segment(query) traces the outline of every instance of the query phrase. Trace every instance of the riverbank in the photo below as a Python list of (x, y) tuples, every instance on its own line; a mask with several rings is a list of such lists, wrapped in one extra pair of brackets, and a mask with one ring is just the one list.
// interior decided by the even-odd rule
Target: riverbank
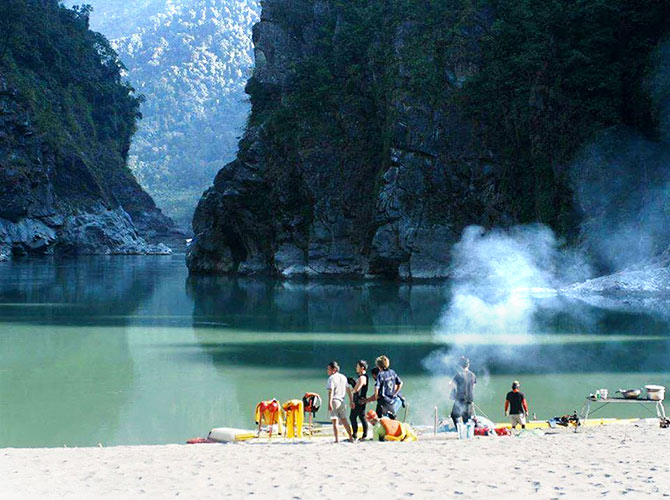
[(670, 496), (670, 463), (664, 458), (670, 448), (670, 429), (660, 429), (656, 420), (584, 429), (578, 433), (562, 430), (541, 436), (476, 438), (470, 441), (444, 440), (413, 443), (343, 443), (335, 445), (323, 439), (304, 444), (168, 445), (100, 448), (0, 449), (0, 498), (168, 498), (210, 498), (250, 496), (280, 498), (338, 498), (359, 496), (434, 498), (461, 495), (465, 498), (559, 498)]

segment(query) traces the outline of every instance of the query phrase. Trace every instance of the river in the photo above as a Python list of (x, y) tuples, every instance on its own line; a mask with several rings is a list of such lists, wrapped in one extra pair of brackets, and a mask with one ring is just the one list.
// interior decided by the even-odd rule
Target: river
[[(68, 260), (23, 260), (0, 264), (0, 447), (37, 447), (179, 443), (217, 426), (252, 427), (255, 403), (274, 397), (283, 400), (300, 397), (307, 391), (324, 393), (326, 363), (336, 358), (350, 376), (359, 357), (372, 362), (377, 355), (386, 353), (405, 384), (410, 422), (430, 423), (435, 405), (445, 417), (451, 407), (446, 388), (455, 355), (468, 354), (478, 378), (476, 401), (481, 411), (500, 422), (505, 394), (513, 380), (518, 378), (538, 419), (579, 410), (587, 394), (598, 388), (634, 388), (650, 383), (670, 386), (670, 321), (663, 313), (640, 310), (629, 312), (598, 308), (574, 299), (551, 299), (551, 304), (534, 312), (537, 331), (480, 336), (476, 331), (445, 335), (440, 326), (450, 297), (450, 284), (401, 285), (393, 283), (340, 281), (309, 283), (215, 277), (189, 277), (181, 254), (167, 257), (91, 257)], [(645, 408), (607, 408), (607, 416), (645, 416)], [(322, 409), (316, 419), (325, 420), (326, 412)]]

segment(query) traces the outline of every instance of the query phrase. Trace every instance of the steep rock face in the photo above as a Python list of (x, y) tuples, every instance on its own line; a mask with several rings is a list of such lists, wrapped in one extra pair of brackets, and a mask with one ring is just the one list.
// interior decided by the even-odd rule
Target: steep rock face
[(19, 105), (20, 96), (17, 90), (10, 87), (0, 73), (0, 149), (3, 153), (0, 163), (0, 253), (7, 258), (12, 255), (63, 254), (109, 254), (170, 253), (170, 249), (158, 240), (169, 242), (180, 237), (173, 223), (160, 212), (151, 199), (123, 167), (109, 178), (99, 180), (88, 165), (90, 160), (79, 152), (69, 150), (64, 157), (61, 151), (54, 151), (42, 140), (39, 128), (30, 121), (31, 113)]
[[(9, 36), (3, 41), (0, 62), (0, 254), (4, 260), (12, 255), (55, 254), (169, 253), (170, 249), (159, 241), (178, 240), (180, 236), (171, 220), (164, 216), (135, 180), (125, 164), (127, 150), (135, 119), (131, 107), (125, 117), (122, 101), (125, 88), (119, 79), (117, 61), (101, 39), (87, 30), (86, 12), (72, 11), (49, 2), (8, 5), (12, 20), (11, 29), (24, 30), (26, 39), (39, 41), (41, 45), (30, 45), (23, 38)], [(73, 47), (79, 47), (83, 54), (80, 61), (69, 61), (73, 68), (47, 65), (42, 61)], [(100, 71), (83, 77), (76, 71), (77, 64), (87, 71)], [(70, 32), (70, 39), (58, 38), (61, 31)], [(105, 102), (111, 102), (112, 109), (104, 109)]]
[(450, 249), (467, 225), (489, 227), (544, 222), (571, 243), (580, 240), (580, 224), (593, 214), (580, 212), (570, 174), (576, 154), (605, 131), (620, 128), (649, 138), (657, 133), (658, 105), (649, 96), (646, 80), (651, 71), (652, 52), (667, 31), (670, 5), (654, 2), (562, 3), (465, 0), (421, 3), (372, 0), (266, 0), (253, 34), (256, 66), (246, 88), (253, 109), (236, 159), (219, 171), (213, 186), (202, 195), (193, 223), (195, 237), (186, 259), (191, 272), (291, 275), (348, 275), (416, 279), (448, 276)]
[[(263, 119), (267, 111), (295, 93), (294, 67), (309, 63), (323, 51), (324, 33), (331, 29), (330, 40), (335, 47), (346, 42), (348, 14), (333, 2), (291, 2), (276, 0), (264, 2), (261, 20), (254, 28), (256, 66), (249, 87), (254, 107), (237, 159), (219, 171), (213, 186), (203, 195), (194, 218), (195, 239), (186, 259), (192, 272), (243, 273), (262, 272), (283, 275), (369, 275), (408, 279), (445, 277), (448, 273), (449, 249), (465, 225), (504, 220), (492, 160), (477, 144), (477, 135), (456, 105), (438, 111), (429, 100), (416, 95), (404, 74), (404, 59), (412, 48), (406, 43), (420, 27), (413, 22), (402, 23), (386, 41), (383, 33), (371, 33), (364, 50), (379, 52), (368, 60), (362, 74), (361, 103), (339, 102), (324, 113), (337, 122), (336, 140), (325, 134), (322, 124), (306, 124), (300, 116), (290, 117), (309, 133), (302, 135), (296, 156), (277, 150), (276, 124)], [(477, 53), (468, 61), (452, 60), (454, 82), (477, 69)], [(376, 80), (390, 78), (390, 93), (377, 96)], [(483, 24), (491, 22), (484, 11), (478, 15)], [(267, 102), (254, 103), (254, 95), (266, 96)]]

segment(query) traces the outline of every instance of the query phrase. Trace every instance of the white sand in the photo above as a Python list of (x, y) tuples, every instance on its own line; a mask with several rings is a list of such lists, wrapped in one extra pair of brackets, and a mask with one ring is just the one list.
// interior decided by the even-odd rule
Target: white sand
[(582, 429), (581, 433), (565, 432), (537, 437), (491, 437), (460, 441), (454, 439), (413, 443), (343, 443), (336, 445), (324, 440), (303, 444), (220, 444), (53, 449), (0, 449), (0, 498), (174, 498), (213, 498), (250, 496), (266, 498), (441, 498), (457, 496), (464, 498), (608, 498), (625, 496), (629, 498), (670, 496), (670, 429), (659, 429), (657, 421)]

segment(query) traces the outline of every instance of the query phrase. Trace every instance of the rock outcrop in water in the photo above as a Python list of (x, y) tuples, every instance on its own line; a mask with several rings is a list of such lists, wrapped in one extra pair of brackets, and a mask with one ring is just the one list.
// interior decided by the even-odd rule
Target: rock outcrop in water
[(68, 10), (51, 1), (4, 2), (0, 14), (3, 36), (0, 42), (0, 260), (16, 255), (53, 254), (106, 254), (169, 253), (170, 249), (162, 243), (176, 241), (180, 236), (171, 220), (164, 216), (136, 181), (126, 166), (128, 150), (138, 113), (139, 102), (132, 89), (121, 80), (121, 64), (103, 37), (88, 30), (87, 9)]
[(580, 295), (610, 295), (615, 296), (620, 294), (631, 295), (666, 295), (666, 300), (670, 298), (670, 247), (663, 254), (646, 262), (630, 267), (618, 272), (586, 281), (575, 285), (568, 289), (569, 293)]
[(186, 260), (193, 273), (374, 276), (407, 279), (447, 277), (451, 247), (466, 226), (476, 224), (486, 227), (541, 221), (563, 235), (576, 238), (579, 225), (567, 168), (579, 148), (601, 131), (615, 125), (653, 129), (653, 106), (644, 95), (643, 82), (651, 49), (667, 30), (668, 7), (647, 2), (634, 5), (618, 0), (609, 5), (560, 7), (546, 4), (521, 5), (516, 2), (441, 2), (408, 6), (403, 2), (303, 0), (266, 0), (253, 36), (256, 66), (247, 88), (253, 110), (236, 159), (218, 172), (213, 186), (203, 194), (193, 220), (195, 238)]

